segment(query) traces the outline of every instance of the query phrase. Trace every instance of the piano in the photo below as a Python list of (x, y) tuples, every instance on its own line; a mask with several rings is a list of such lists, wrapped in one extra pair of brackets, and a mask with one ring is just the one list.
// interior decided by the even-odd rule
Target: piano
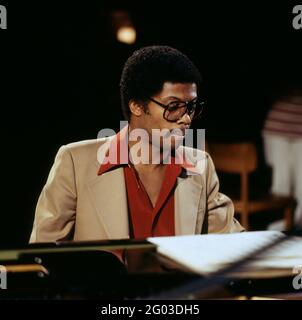
[[(53, 299), (57, 300), (76, 299), (163, 299), (175, 298), (175, 293), (180, 292), (179, 298), (187, 298), (184, 292), (189, 289), (192, 283), (199, 283), (204, 290), (203, 277), (158, 254), (155, 245), (146, 240), (112, 240), (108, 241), (62, 242), (39, 244), (33, 244), (19, 248), (9, 247), (0, 249), (0, 263), (6, 271), (7, 290), (0, 290), (1, 299)], [(235, 278), (231, 276), (225, 275), (223, 280), (218, 283), (213, 280), (213, 288), (194, 293), (190, 298), (196, 299), (207, 298), (222, 299), (251, 298), (257, 296), (302, 299), (302, 290), (298, 291), (292, 287), (292, 275), (287, 274), (276, 277), (261, 279), (245, 277)], [(207, 279), (207, 285), (211, 287), (211, 279)]]

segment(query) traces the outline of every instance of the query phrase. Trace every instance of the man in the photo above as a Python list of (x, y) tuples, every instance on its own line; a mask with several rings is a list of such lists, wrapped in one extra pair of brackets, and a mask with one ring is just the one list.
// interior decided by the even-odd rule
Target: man
[[(150, 46), (136, 51), (127, 61), (123, 70), (120, 84), (123, 112), (130, 124), (115, 136), (99, 139), (74, 143), (61, 147), (56, 157), (55, 161), (37, 204), (35, 220), (30, 242), (45, 242), (61, 240), (86, 240), (144, 238), (150, 236), (165, 236), (190, 234), (238, 232), (244, 230), (233, 217), (234, 211), (231, 200), (218, 192), (219, 184), (212, 161), (209, 155), (199, 150), (184, 147), (183, 161), (177, 162), (177, 151), (192, 121), (200, 112), (199, 97), (201, 78), (198, 70), (186, 56), (177, 50), (166, 46)], [(141, 151), (135, 152), (138, 142), (128, 138), (137, 129), (146, 131), (147, 139), (140, 138)], [(133, 161), (136, 155), (142, 156), (142, 150), (147, 150), (147, 161)], [(167, 142), (171, 149), (170, 162), (166, 163), (165, 146)], [(192, 160), (192, 150), (203, 157), (201, 161)], [(117, 150), (114, 161), (105, 161), (113, 150)], [(169, 132), (165, 135), (152, 135), (155, 130)], [(119, 152), (121, 146), (126, 146), (126, 155)]]

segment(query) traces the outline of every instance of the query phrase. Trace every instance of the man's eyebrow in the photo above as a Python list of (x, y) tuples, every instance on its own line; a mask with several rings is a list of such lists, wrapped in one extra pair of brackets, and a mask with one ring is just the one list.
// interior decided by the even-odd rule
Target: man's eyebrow
[(163, 99), (172, 99), (181, 100), (179, 97), (173, 96), (168, 96)]
[[(162, 98), (166, 100), (171, 99), (175, 99), (179, 101), (184, 101), (180, 98), (175, 96), (170, 96)], [(196, 97), (192, 99), (189, 101), (193, 101), (198, 99), (198, 97)]]

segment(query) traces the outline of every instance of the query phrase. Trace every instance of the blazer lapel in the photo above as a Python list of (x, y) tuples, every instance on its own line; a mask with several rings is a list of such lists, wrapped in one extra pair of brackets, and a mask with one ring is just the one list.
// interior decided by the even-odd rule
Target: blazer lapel
[[(118, 168), (101, 174), (88, 183), (88, 188), (91, 199), (101, 223), (109, 239), (122, 239), (129, 238), (129, 228), (128, 211), (127, 196), (123, 168)], [(201, 192), (204, 186), (196, 181), (191, 174), (186, 176), (177, 178), (177, 185), (174, 198), (175, 204), (175, 235), (179, 235), (194, 234), (199, 227), (201, 228), (203, 217), (198, 217), (199, 202), (201, 201)], [(102, 159), (98, 159), (96, 163), (96, 168), (102, 163)]]
[(94, 178), (88, 185), (88, 187), (92, 202), (97, 212), (99, 218), (109, 239), (120, 239), (129, 238), (129, 227), (128, 216), (127, 197), (124, 177), (123, 168), (117, 168)]
[(197, 222), (197, 218), (199, 204), (201, 197), (201, 193), (203, 186), (195, 181), (192, 176), (188, 176), (184, 178), (179, 177), (177, 183), (178, 183), (175, 192), (175, 235), (195, 234), (196, 226)]

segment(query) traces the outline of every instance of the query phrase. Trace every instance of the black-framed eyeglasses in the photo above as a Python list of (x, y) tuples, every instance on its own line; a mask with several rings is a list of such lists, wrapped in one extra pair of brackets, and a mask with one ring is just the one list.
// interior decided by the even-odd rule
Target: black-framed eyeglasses
[(196, 99), (193, 100), (188, 102), (178, 101), (173, 101), (166, 105), (152, 98), (148, 97), (149, 100), (155, 103), (165, 109), (163, 115), (164, 119), (170, 122), (174, 122), (179, 120), (180, 119), (187, 113), (190, 117), (193, 121), (194, 120), (200, 116), (202, 112), (204, 103), (203, 101), (199, 101)]

